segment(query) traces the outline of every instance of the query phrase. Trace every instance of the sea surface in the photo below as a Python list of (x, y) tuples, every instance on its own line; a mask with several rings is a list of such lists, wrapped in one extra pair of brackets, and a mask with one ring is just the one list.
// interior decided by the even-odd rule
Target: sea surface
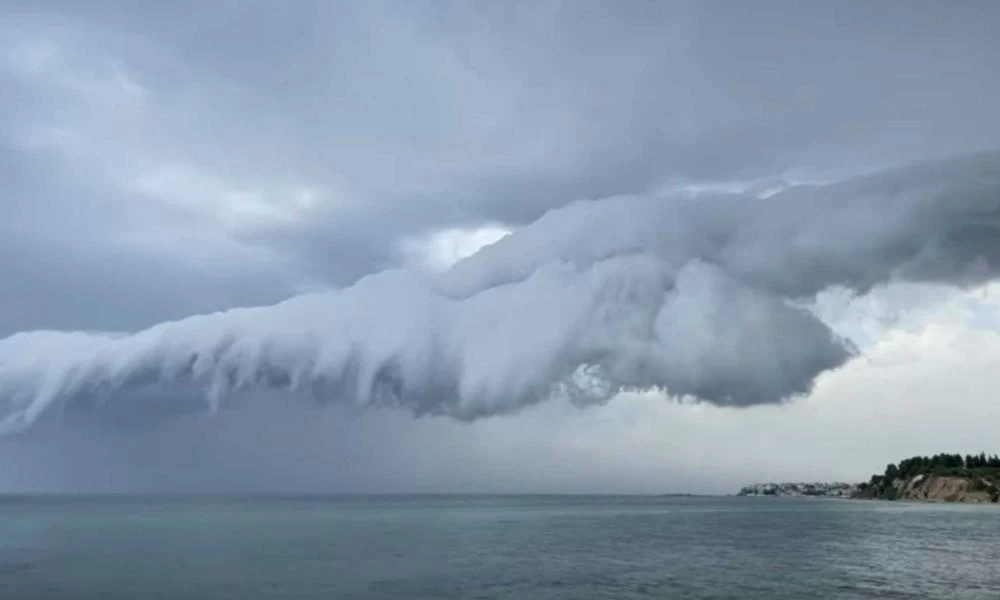
[(88, 599), (235, 599), (338, 598), (379, 599), (515, 598), (852, 599), (1000, 599), (1000, 507), (811, 499), (691, 497), (529, 496), (341, 496), (270, 498), (0, 497), (0, 598), (7, 600), (59, 598)]

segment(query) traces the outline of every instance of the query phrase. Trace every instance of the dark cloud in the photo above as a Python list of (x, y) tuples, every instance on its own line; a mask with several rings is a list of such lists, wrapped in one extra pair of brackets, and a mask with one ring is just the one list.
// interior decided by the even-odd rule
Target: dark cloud
[(83, 405), (113, 415), (138, 410), (155, 419), (167, 398), (204, 390), (208, 403), (217, 408), (233, 390), (256, 387), (297, 389), (318, 400), (405, 408), (417, 414), (443, 414), (466, 420), (512, 412), (559, 394), (582, 404), (606, 401), (621, 390), (657, 388), (723, 405), (750, 406), (808, 393), (819, 373), (841, 366), (853, 350), (815, 315), (793, 305), (834, 285), (863, 292), (877, 284), (902, 279), (960, 285), (994, 279), (1000, 259), (1000, 154), (992, 153), (909, 167), (829, 185), (794, 187), (764, 199), (737, 195), (690, 198), (650, 196), (579, 202), (553, 211), (436, 276), (400, 270), (383, 271), (342, 290), (300, 296), (276, 305), (193, 317), (123, 337), (48, 332), (22, 333), (0, 341), (0, 391), (5, 399), (3, 428), (9, 432), (23, 431), (56, 407)]
[[(562, 391), (585, 404), (622, 386), (662, 385), (727, 405), (752, 405), (810, 391), (815, 375), (847, 360), (851, 350), (815, 317), (791, 306), (834, 284), (859, 292), (898, 279), (966, 285), (996, 276), (996, 156), (930, 164), (830, 187), (798, 186), (770, 198), (706, 196), (701, 203), (657, 202), (663, 190), (747, 189), (752, 195), (776, 184), (835, 180), (892, 166), (991, 148), (1000, 137), (996, 2), (839, 2), (828, 6), (776, 0), (749, 4), (726, 2), (299, 2), (292, 6), (245, 0), (164, 3), (100, 0), (93, 2), (7, 2), (0, 11), (0, 336), (32, 330), (136, 330), (192, 314), (271, 303), (309, 289), (363, 285), (330, 295), (359, 327), (355, 359), (319, 354), (344, 369), (306, 385), (328, 398), (331, 382), (366, 400), (469, 418), (513, 410), (543, 397), (580, 364), (597, 365), (599, 377)], [(47, 367), (0, 363), (0, 405), (8, 416), (89, 397), (78, 409), (130, 429), (175, 411), (149, 388), (132, 404), (118, 391), (151, 375), (189, 375), (199, 387), (211, 373), (219, 390), (248, 378), (287, 384), (298, 361), (318, 348), (291, 333), (326, 322), (322, 301), (289, 326), (278, 309), (250, 312), (266, 323), (256, 338), (230, 314), (207, 320), (196, 344), (180, 326), (159, 328), (176, 347), (140, 335), (141, 357), (112, 344), (117, 362), (81, 364), (74, 352), (101, 337), (37, 337), (34, 333), (1, 340), (0, 346), (57, 358)], [(499, 225), (520, 232), (441, 277), (382, 271), (405, 261), (405, 250), (445, 229)], [(451, 304), (469, 301), (469, 311), (513, 324), (502, 330), (456, 317)], [(432, 368), (393, 352), (413, 343), (440, 362)], [(412, 338), (360, 336), (390, 330), (410, 317)], [(460, 345), (450, 328), (478, 326), (480, 339)], [(682, 346), (644, 347), (656, 335), (686, 340)], [(575, 314), (594, 326), (588, 338), (565, 319)]]
[[(228, 215), (234, 202), (219, 203), (223, 191), (259, 194), (265, 204), (286, 205), (300, 187), (316, 191), (315, 205), (293, 224), (260, 220), (209, 234), (280, 252), (301, 266), (300, 280), (342, 285), (394, 262), (399, 239), (439, 228), (497, 221), (515, 225), (531, 222), (549, 209), (577, 199), (643, 193), (666, 182), (751, 180), (801, 168), (825, 172), (856, 171), (987, 147), (1000, 135), (993, 108), (1000, 100), (1000, 87), (994, 66), (1000, 59), (991, 29), (998, 17), (994, 3), (838, 3), (834, 8), (778, 2), (741, 6), (715, 2), (535, 3), (298, 3), (292, 11), (265, 2), (146, 3), (16, 3), (6, 6), (5, 132), (23, 143), (7, 147), (9, 168), (37, 174), (5, 185), (4, 203), (30, 204), (51, 229), (45, 236), (68, 236), (54, 216), (87, 205), (93, 233), (111, 227), (150, 228), (165, 204), (174, 212), (181, 198)], [(136, 189), (166, 168), (182, 170), (153, 193)], [(51, 180), (71, 182), (72, 190), (51, 188)], [(261, 294), (247, 293), (244, 304), (262, 301)], [(27, 155), (25, 138), (37, 146)]]

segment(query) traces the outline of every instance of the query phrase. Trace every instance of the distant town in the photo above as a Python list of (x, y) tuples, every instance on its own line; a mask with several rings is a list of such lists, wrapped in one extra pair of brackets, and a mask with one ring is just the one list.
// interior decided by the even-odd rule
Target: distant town
[(839, 498), (851, 498), (857, 496), (860, 484), (839, 482), (827, 483), (793, 483), (788, 483), (758, 483), (745, 486), (739, 491), (738, 496), (789, 496), (793, 497), (806, 496), (832, 497)]

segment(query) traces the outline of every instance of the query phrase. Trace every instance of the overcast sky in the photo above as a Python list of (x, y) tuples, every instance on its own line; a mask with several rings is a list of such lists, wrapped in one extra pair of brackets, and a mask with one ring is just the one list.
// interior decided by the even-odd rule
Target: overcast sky
[[(126, 333), (195, 314), (273, 303), (304, 292), (335, 289), (391, 267), (432, 273), (574, 201), (705, 191), (758, 191), (770, 185), (829, 182), (910, 163), (1000, 148), (999, 4), (988, 0), (869, 2), (259, 2), (242, 0), (185, 2), (5, 2), (0, 4), (0, 338), (35, 329)], [(1000, 288), (986, 279), (960, 289), (931, 282), (884, 282), (860, 297), (835, 289), (804, 299), (827, 326), (861, 350), (843, 366), (822, 374), (810, 394), (784, 403), (736, 409), (666, 398), (657, 392), (626, 394), (585, 410), (559, 399), (470, 423), (397, 411), (307, 407), (261, 392), (225, 415), (189, 414), (163, 425), (69, 427), (0, 443), (0, 489), (317, 489), (335, 491), (732, 491), (751, 479), (860, 478), (912, 453), (998, 451), (995, 373), (1000, 361)]]

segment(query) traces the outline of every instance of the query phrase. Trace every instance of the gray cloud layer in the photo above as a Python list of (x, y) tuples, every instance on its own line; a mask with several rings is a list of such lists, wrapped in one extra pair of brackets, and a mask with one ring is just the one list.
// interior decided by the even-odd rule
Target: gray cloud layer
[(235, 389), (257, 386), (291, 388), (322, 400), (405, 407), (415, 412), (470, 418), (512, 411), (555, 394), (586, 402), (602, 402), (622, 389), (658, 387), (724, 405), (753, 405), (807, 392), (817, 374), (842, 364), (852, 352), (820, 319), (791, 304), (835, 285), (862, 291), (891, 279), (967, 284), (993, 279), (1000, 260), (1000, 154), (993, 153), (925, 164), (823, 186), (797, 186), (764, 199), (735, 195), (688, 198), (648, 196), (575, 203), (555, 210), (438, 275), (399, 270), (380, 272), (342, 290), (300, 296), (271, 307), (235, 310), (166, 323), (130, 336), (50, 332), (22, 333), (0, 341), (0, 398), (4, 403), (3, 431), (22, 431), (56, 407), (145, 413), (151, 418), (188, 409), (185, 399), (202, 389), (215, 407)]
[[(956, 343), (937, 328), (882, 346), (868, 321), (856, 332), (835, 309), (815, 309), (823, 321), (794, 308), (831, 283), (859, 292), (887, 279), (972, 284), (996, 275), (996, 155), (933, 164), (830, 187), (797, 187), (769, 199), (709, 194), (694, 201), (673, 196), (697, 190), (763, 191), (780, 184), (834, 181), (899, 165), (995, 148), (1000, 137), (999, 4), (993, 1), (659, 2), (264, 1), (8, 0), (0, 3), (0, 414), (9, 430), (36, 425), (0, 442), (0, 489), (447, 491), (730, 491), (748, 478), (813, 477), (819, 464), (830, 477), (864, 477), (878, 464), (909, 454), (989, 449), (994, 339), (977, 328), (996, 327), (995, 301)], [(514, 410), (557, 392), (584, 406), (621, 385), (663, 385), (729, 406), (767, 402), (810, 389), (816, 374), (841, 364), (852, 352), (826, 325), (856, 341), (870, 361), (851, 361), (795, 405), (734, 411), (633, 397), (579, 412), (559, 401), (540, 403), (510, 419), (411, 419), (410, 411), (469, 418)], [(393, 269), (418, 263), (441, 231), (494, 226), (519, 233), (441, 275)], [(922, 302), (912, 286), (892, 286), (856, 300), (893, 316)], [(340, 404), (317, 411), (286, 393), (232, 388), (292, 383), (309, 399)], [(241, 406), (215, 419), (204, 416), (206, 401)], [(356, 410), (345, 400), (404, 406), (406, 410)], [(950, 307), (921, 318), (939, 324), (954, 316)], [(70, 330), (141, 332), (121, 339)], [(240, 305), (266, 308), (214, 314)]]
[(309, 284), (341, 286), (395, 263), (399, 241), (444, 227), (500, 222), (516, 227), (574, 199), (644, 193), (673, 182), (750, 180), (796, 172), (825, 174), (857, 171), (993, 146), (1000, 132), (995, 2), (841, 2), (827, 7), (780, 1), (747, 5), (720, 2), (340, 3), (298, 1), (293, 9), (257, 2), (4, 2), (0, 22), (0, 104), (0, 261), (13, 266), (3, 279), (0, 335), (35, 328), (134, 329), (195, 312), (274, 302)]

